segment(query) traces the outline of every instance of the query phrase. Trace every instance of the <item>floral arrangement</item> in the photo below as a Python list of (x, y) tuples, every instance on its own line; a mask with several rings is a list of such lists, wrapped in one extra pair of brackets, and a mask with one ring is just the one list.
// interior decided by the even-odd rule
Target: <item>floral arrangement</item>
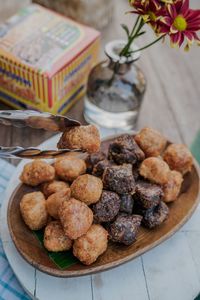
[[(120, 56), (128, 57), (134, 52), (138, 51), (143, 50), (149, 47), (168, 36), (172, 47), (181, 47), (185, 43), (184, 50), (188, 51), (191, 45), (195, 42), (200, 45), (200, 40), (197, 33), (200, 29), (200, 10), (195, 10), (190, 8), (189, 0), (129, 0), (130, 6), (134, 8), (130, 13), (138, 15), (137, 19), (131, 31), (129, 29), (126, 25), (122, 24), (122, 26), (125, 31), (127, 35), (128, 39), (127, 43), (120, 53)], [(150, 43), (139, 49), (134, 51), (131, 50), (131, 46), (134, 40), (146, 33), (143, 28), (146, 23), (151, 26), (156, 35), (156, 39)]]

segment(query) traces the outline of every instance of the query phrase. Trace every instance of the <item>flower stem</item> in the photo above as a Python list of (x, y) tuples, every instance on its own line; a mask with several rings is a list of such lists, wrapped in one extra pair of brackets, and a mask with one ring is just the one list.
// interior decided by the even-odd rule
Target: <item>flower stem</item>
[[(141, 29), (144, 25), (144, 23), (143, 19), (139, 16), (137, 19), (135, 24), (132, 30), (127, 43), (120, 53), (120, 56), (129, 56), (129, 55), (130, 50), (129, 52), (130, 47), (134, 40), (136, 38), (139, 33)], [(138, 24), (139, 22), (139, 26)]]
[(131, 32), (130, 37), (134, 34), (136, 28), (140, 19), (140, 16), (138, 16), (135, 23)]
[(129, 54), (136, 53), (136, 52), (141, 51), (153, 45), (163, 38), (166, 34), (165, 34), (161, 36), (152, 42), (143, 47), (133, 51), (129, 52)]

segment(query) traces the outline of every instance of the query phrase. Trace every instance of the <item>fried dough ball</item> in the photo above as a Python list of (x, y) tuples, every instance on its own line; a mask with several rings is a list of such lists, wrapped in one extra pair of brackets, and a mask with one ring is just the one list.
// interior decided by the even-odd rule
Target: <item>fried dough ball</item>
[(53, 194), (52, 194), (47, 198), (46, 203), (46, 207), (49, 214), (51, 216), (56, 219), (59, 219), (58, 212), (60, 206), (63, 201), (66, 201), (70, 199), (71, 193), (70, 188), (67, 189), (67, 190), (63, 192), (64, 191), (57, 192)]
[(98, 202), (100, 198), (103, 189), (103, 185), (102, 180), (94, 176), (87, 174), (86, 174), (78, 177), (72, 184), (70, 188), (71, 188), (72, 197), (73, 197), (87, 204), (88, 205)]
[(44, 244), (45, 248), (49, 251), (56, 252), (65, 251), (69, 250), (72, 246), (72, 240), (69, 239), (65, 234), (62, 227), (61, 223), (58, 221), (52, 221), (45, 227), (44, 236)]
[(110, 226), (109, 230), (109, 234), (112, 241), (115, 242), (121, 243), (126, 245), (130, 245), (136, 240), (136, 236), (140, 225), (141, 224), (142, 216), (138, 215), (132, 215), (120, 214), (116, 219)]
[(110, 190), (119, 194), (133, 194), (135, 190), (135, 182), (132, 171), (132, 165), (130, 164), (125, 164), (121, 166), (117, 166), (107, 167), (105, 170), (103, 174), (103, 180), (104, 188)]
[(20, 177), (20, 180), (24, 183), (31, 186), (36, 186), (40, 184), (45, 182), (52, 181), (55, 177), (55, 171), (54, 167), (53, 167), (47, 163), (41, 160), (34, 160), (34, 161), (25, 165), (22, 173)]
[(84, 160), (71, 156), (65, 158), (56, 160), (54, 165), (56, 172), (56, 173), (61, 179), (72, 182), (74, 180), (80, 175), (84, 174), (86, 171), (86, 165)]
[(135, 140), (140, 147), (144, 152), (147, 158), (148, 157), (154, 157), (158, 156), (162, 153), (166, 146), (167, 142), (166, 138), (156, 130), (153, 129), (148, 127), (144, 127), (135, 137)]
[(163, 185), (163, 184), (167, 183), (169, 177), (170, 171), (168, 164), (165, 162), (160, 158), (155, 157), (151, 157), (146, 159), (141, 163), (141, 165), (139, 171), (141, 176), (155, 183)]
[(20, 211), (24, 221), (28, 227), (32, 230), (38, 230), (42, 228), (46, 225), (48, 217), (48, 214), (46, 208), (46, 201), (44, 195), (40, 192), (33, 192), (31, 193), (25, 194), (22, 198), (20, 204)]
[(108, 234), (106, 230), (100, 225), (96, 224), (93, 224), (87, 232), (86, 234), (76, 240), (75, 241), (73, 245), (73, 253), (82, 263), (86, 265), (90, 265), (97, 260), (98, 257), (106, 251), (108, 243)]
[(69, 187), (69, 184), (63, 181), (53, 180), (55, 181), (44, 183), (42, 187), (42, 191), (45, 196), (48, 197), (52, 194), (56, 193), (57, 192), (64, 192), (68, 191)]
[(144, 153), (137, 144), (132, 136), (127, 134), (125, 134), (120, 136), (110, 144), (108, 152), (108, 158), (113, 161), (120, 165), (126, 163), (134, 164), (138, 162), (143, 160), (145, 157)]
[(103, 191), (100, 199), (97, 203), (92, 206), (93, 214), (94, 212), (94, 217), (97, 222), (109, 222), (113, 220), (115, 218), (119, 211), (120, 207), (120, 197), (116, 193), (109, 191)]
[(143, 181), (139, 181), (136, 186), (136, 192), (134, 195), (134, 200), (142, 206), (142, 207), (148, 209), (157, 206), (160, 202), (163, 196), (163, 192), (162, 188), (158, 185)]
[(193, 162), (193, 158), (191, 153), (187, 147), (185, 145), (181, 144), (170, 144), (164, 153), (163, 158), (167, 163), (172, 170), (175, 170), (183, 174), (183, 175), (191, 171), (192, 166)]
[(164, 196), (163, 199), (164, 202), (171, 202), (176, 200), (180, 192), (181, 188), (181, 187), (183, 180), (182, 174), (176, 171), (171, 171), (170, 174), (168, 181), (163, 187)]
[(84, 203), (80, 201), (73, 198), (71, 198), (71, 199), (67, 201), (63, 201), (60, 206), (58, 214), (65, 233), (70, 239), (76, 239), (80, 237), (86, 233), (92, 224), (93, 220), (93, 213), (91, 209)]
[(98, 129), (93, 125), (89, 125), (85, 126), (79, 126), (73, 127), (66, 129), (57, 145), (59, 149), (64, 149), (68, 148), (73, 150), (74, 149), (80, 149), (89, 153), (91, 153), (98, 152), (100, 148), (100, 135)]
[(87, 173), (92, 173), (93, 169), (94, 166), (99, 162), (105, 159), (106, 159), (106, 155), (102, 152), (95, 152), (97, 153), (93, 153), (87, 156), (86, 160), (85, 160), (87, 168)]

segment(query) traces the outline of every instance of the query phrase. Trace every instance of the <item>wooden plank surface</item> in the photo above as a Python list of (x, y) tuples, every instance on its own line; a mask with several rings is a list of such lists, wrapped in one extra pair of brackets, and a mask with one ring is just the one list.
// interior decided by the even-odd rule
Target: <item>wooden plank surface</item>
[(132, 299), (145, 300), (149, 300), (148, 292), (146, 288), (146, 284), (143, 271), (143, 266), (141, 260), (141, 256), (133, 261), (117, 268), (116, 269), (94, 275), (92, 275), (93, 297), (94, 300), (110, 300), (111, 298), (117, 300), (127, 300)]
[[(50, 299), (48, 300), (59, 299), (80, 300), (82, 296), (83, 298), (81, 299), (92, 300), (93, 298), (91, 286), (91, 276), (82, 277), (66, 279), (64, 278), (56, 278), (45, 274), (39, 271), (36, 271), (36, 276), (38, 284), (37, 283), (36, 293), (36, 297), (39, 299)], [(54, 286), (55, 286), (55, 289), (51, 289), (51, 294), (50, 296), (49, 289), (49, 285)], [(43, 284), (39, 284), (39, 282), (41, 283)]]
[[(111, 271), (81, 279), (63, 280), (60, 286), (66, 285), (66, 299), (78, 299), (81, 294), (83, 299), (107, 300), (113, 298), (117, 300), (127, 299), (150, 300), (164, 299), (190, 300), (200, 291), (200, 260), (198, 254), (200, 242), (199, 226), (200, 212), (199, 209), (192, 219), (180, 233), (162, 245), (132, 262)], [(186, 142), (189, 146), (199, 128), (200, 98), (199, 100), (200, 88), (199, 80), (200, 72), (200, 61), (199, 48), (194, 48), (187, 54), (182, 51), (178, 51), (160, 43), (143, 53), (138, 64), (144, 72), (148, 83), (147, 90), (138, 123), (137, 128), (148, 125), (158, 129), (170, 139), (177, 142)], [(52, 135), (43, 131), (14, 129), (0, 126), (0, 145), (11, 145), (34, 146), (39, 144)], [(102, 32), (102, 45), (114, 38), (123, 38), (123, 32), (120, 27), (120, 23), (132, 24), (131, 16), (123, 14), (128, 8), (127, 1), (121, 0), (116, 4), (112, 24)], [(0, 0), (0, 21), (4, 20), (9, 16), (19, 7), (27, 4), (29, 0)], [(38, 298), (45, 299), (48, 294), (48, 286), (42, 290), (42, 279), (43, 275), (38, 273), (37, 282), (35, 293)], [(69, 111), (67, 114), (84, 122), (82, 114), (83, 102), (81, 101)], [(152, 35), (150, 29), (147, 36), (141, 41), (140, 45), (151, 39)], [(192, 5), (200, 9), (199, 0), (192, 0)], [(172, 289), (168, 289), (168, 283), (172, 284)], [(1, 103), (0, 109), (6, 108)], [(188, 287), (184, 294), (184, 286)], [(173, 294), (177, 289), (176, 298)], [(110, 132), (105, 130), (104, 134)], [(53, 295), (51, 299), (56, 299)]]
[(167, 300), (171, 299), (184, 300), (194, 299), (199, 291), (199, 280), (196, 274), (196, 267), (192, 256), (190, 250), (187, 240), (184, 233), (176, 233), (176, 235), (171, 238), (152, 250), (143, 255), (144, 269), (146, 276), (148, 284), (149, 295), (151, 300)]

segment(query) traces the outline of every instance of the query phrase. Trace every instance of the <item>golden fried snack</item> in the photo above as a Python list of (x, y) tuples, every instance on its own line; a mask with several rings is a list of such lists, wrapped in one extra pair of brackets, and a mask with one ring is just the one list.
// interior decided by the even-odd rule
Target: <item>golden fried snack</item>
[(147, 158), (148, 157), (154, 157), (158, 156), (162, 153), (166, 146), (167, 141), (165, 137), (156, 130), (153, 129), (148, 127), (144, 127), (135, 137), (136, 138), (134, 138), (137, 143), (144, 152)]
[(47, 182), (43, 184), (42, 189), (43, 194), (47, 197), (48, 197), (52, 194), (56, 193), (57, 192), (67, 192), (69, 188), (69, 184), (67, 182), (56, 180), (55, 180), (51, 182)]
[(56, 219), (59, 219), (58, 212), (60, 206), (63, 201), (66, 201), (70, 199), (71, 193), (70, 188), (67, 189), (67, 190), (63, 192), (64, 191), (57, 192), (53, 194), (52, 194), (47, 198), (46, 203), (46, 207), (49, 214), (51, 216)]
[(93, 224), (87, 232), (86, 234), (79, 238), (74, 242), (73, 249), (73, 253), (83, 264), (88, 265), (89, 265), (96, 261), (98, 257), (106, 251), (108, 243), (108, 234), (106, 230), (100, 225), (96, 224)]
[(164, 202), (171, 202), (176, 200), (180, 192), (181, 187), (183, 180), (182, 174), (176, 171), (171, 171), (169, 177), (168, 181), (163, 187), (164, 196), (163, 199)]
[(93, 220), (93, 213), (91, 209), (84, 203), (80, 201), (73, 198), (70, 199), (70, 200), (62, 202), (62, 203), (59, 208), (59, 217), (65, 233), (70, 239), (76, 239), (80, 237), (86, 233), (92, 224)]
[(53, 167), (47, 163), (41, 160), (34, 160), (34, 161), (25, 165), (22, 173), (20, 177), (20, 180), (24, 183), (31, 186), (36, 186), (42, 183), (52, 181), (55, 177), (55, 171), (54, 167)]
[(183, 175), (191, 171), (192, 166), (193, 162), (193, 158), (191, 153), (187, 147), (185, 145), (181, 144), (170, 144), (164, 153), (163, 158), (168, 164), (171, 169), (174, 170), (175, 170), (183, 174)]
[(79, 126), (73, 127), (66, 129), (57, 145), (59, 149), (67, 149), (65, 148), (74, 149), (81, 149), (90, 153), (98, 152), (100, 148), (100, 135), (98, 129), (93, 125), (90, 125), (86, 126)]
[(51, 221), (46, 227), (44, 233), (44, 245), (47, 250), (50, 251), (56, 252), (61, 251), (65, 251), (69, 250), (72, 246), (72, 242), (65, 234), (62, 227), (61, 223), (58, 221)]
[(86, 203), (88, 205), (98, 202), (100, 198), (103, 189), (103, 185), (102, 180), (94, 176), (87, 174), (79, 176), (76, 180), (75, 179), (71, 186), (71, 191), (72, 197), (73, 197), (81, 201)]
[(163, 184), (167, 183), (169, 177), (170, 171), (169, 167), (166, 162), (165, 162), (160, 158), (155, 157), (151, 157), (146, 159), (141, 163), (140, 170), (139, 168), (140, 175), (149, 180), (158, 184), (164, 185)]
[(62, 179), (70, 182), (76, 179), (78, 176), (83, 174), (86, 173), (86, 165), (85, 161), (79, 158), (73, 157), (74, 156), (70, 156), (65, 158), (56, 160), (54, 165), (56, 172), (57, 175)]
[(33, 230), (38, 230), (42, 228), (46, 225), (48, 217), (48, 214), (46, 208), (46, 201), (44, 195), (40, 192), (33, 192), (31, 193), (25, 194), (22, 198), (20, 204), (20, 211), (24, 221), (29, 228)]

